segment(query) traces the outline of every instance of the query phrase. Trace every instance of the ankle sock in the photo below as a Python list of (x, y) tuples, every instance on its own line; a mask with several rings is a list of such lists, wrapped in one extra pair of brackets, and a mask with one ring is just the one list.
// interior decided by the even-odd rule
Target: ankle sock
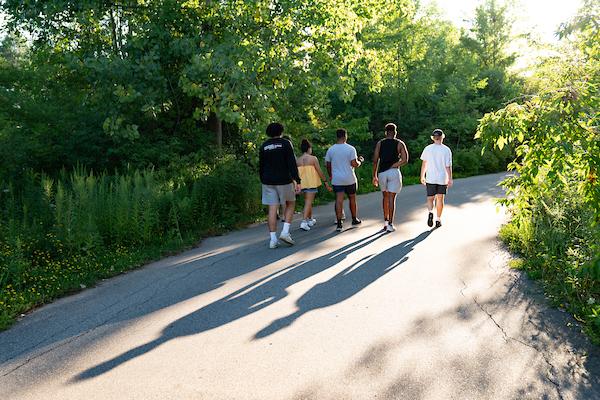
[(270, 232), (270, 240), (273, 241), (277, 241), (277, 239), (276, 232)]
[(289, 234), (290, 225), (292, 224), (286, 222), (283, 224), (283, 228), (281, 233), (282, 235), (286, 235)]

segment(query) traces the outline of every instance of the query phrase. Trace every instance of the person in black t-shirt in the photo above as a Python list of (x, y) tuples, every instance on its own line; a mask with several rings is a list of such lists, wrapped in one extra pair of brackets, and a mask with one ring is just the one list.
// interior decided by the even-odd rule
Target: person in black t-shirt
[[(290, 245), (295, 244), (289, 232), (295, 205), (295, 196), (302, 188), (292, 144), (289, 140), (282, 138), (284, 127), (279, 123), (270, 123), (265, 131), (270, 138), (261, 145), (259, 152), (259, 172), (262, 185), (262, 203), (269, 207), (268, 220), (268, 226), (270, 234), (269, 248), (276, 248), (280, 241)], [(280, 203), (285, 205), (285, 221), (278, 241), (276, 234), (277, 228), (277, 214)]]
[(384, 231), (391, 232), (395, 231), (393, 223), (395, 211), (395, 200), (402, 187), (402, 177), (399, 168), (407, 163), (409, 158), (408, 152), (404, 142), (396, 138), (397, 130), (396, 124), (388, 123), (385, 127), (386, 137), (378, 142), (376, 145), (373, 158), (373, 184), (380, 187), (383, 195), (383, 201), (382, 201), (384, 220)]

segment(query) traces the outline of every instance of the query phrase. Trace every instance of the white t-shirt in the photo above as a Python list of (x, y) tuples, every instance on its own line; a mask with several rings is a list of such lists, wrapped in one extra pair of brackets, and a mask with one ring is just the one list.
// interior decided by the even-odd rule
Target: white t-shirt
[(354, 147), (346, 143), (342, 144), (335, 144), (328, 149), (325, 156), (325, 161), (331, 163), (332, 175), (332, 185), (351, 185), (357, 182), (356, 176), (354, 172), (354, 169), (351, 164), (351, 161), (357, 159), (357, 153)]
[(446, 145), (434, 143), (426, 146), (422, 153), (420, 159), (426, 161), (426, 182), (432, 184), (446, 185), (448, 177), (446, 167), (452, 167), (452, 154), (450, 149)]

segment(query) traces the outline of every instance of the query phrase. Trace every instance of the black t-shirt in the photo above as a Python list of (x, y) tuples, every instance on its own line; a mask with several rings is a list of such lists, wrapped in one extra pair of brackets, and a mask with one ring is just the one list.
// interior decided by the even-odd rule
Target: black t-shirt
[(292, 144), (289, 140), (279, 137), (269, 139), (262, 144), (259, 151), (259, 170), (261, 183), (268, 185), (282, 185), (291, 183), (294, 179), (297, 183), (301, 183)]
[(380, 158), (378, 172), (380, 173), (390, 169), (393, 164), (399, 161), (399, 156), (398, 147), (401, 140), (395, 139), (386, 138), (381, 140), (380, 143), (379, 160)]

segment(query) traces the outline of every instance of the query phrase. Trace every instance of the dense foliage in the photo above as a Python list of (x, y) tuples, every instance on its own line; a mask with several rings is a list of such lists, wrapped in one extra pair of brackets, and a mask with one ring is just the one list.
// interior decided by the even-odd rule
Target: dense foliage
[(477, 133), (488, 147), (513, 145), (518, 158), (509, 166), (517, 173), (505, 182), (509, 197), (503, 202), (508, 205), (513, 215), (512, 222), (503, 229), (503, 235), (512, 247), (523, 255), (522, 266), (534, 276), (543, 279), (550, 297), (573, 313), (580, 320), (587, 323), (586, 327), (596, 341), (600, 342), (600, 131), (600, 35), (598, 23), (600, 19), (600, 7), (597, 2), (588, 1), (578, 17), (562, 31), (565, 39), (564, 55), (544, 60), (532, 80), (532, 93), (521, 100), (483, 117)]
[[(231, 228), (262, 216), (256, 168), (256, 149), (268, 121), (281, 120), (294, 143), (304, 136), (313, 140), (315, 153), (321, 159), (327, 146), (334, 142), (336, 127), (348, 128), (351, 142), (368, 158), (387, 121), (396, 122), (414, 160), (402, 170), (406, 184), (417, 178), (419, 166), (416, 161), (433, 128), (442, 127), (454, 154), (456, 176), (499, 171), (512, 159), (511, 149), (489, 151), (482, 158), (480, 145), (473, 138), (479, 118), (518, 94), (523, 82), (507, 71), (515, 58), (506, 50), (511, 39), (506, 7), (488, 0), (478, 8), (469, 31), (458, 30), (432, 10), (421, 8), (417, 0), (318, 0), (186, 1), (178, 0), (68, 1), (4, 1), (0, 5), (9, 22), (0, 45), (0, 327), (7, 326), (19, 313), (55, 297), (193, 242), (204, 235)], [(368, 164), (359, 170), (362, 191), (372, 190)]]

